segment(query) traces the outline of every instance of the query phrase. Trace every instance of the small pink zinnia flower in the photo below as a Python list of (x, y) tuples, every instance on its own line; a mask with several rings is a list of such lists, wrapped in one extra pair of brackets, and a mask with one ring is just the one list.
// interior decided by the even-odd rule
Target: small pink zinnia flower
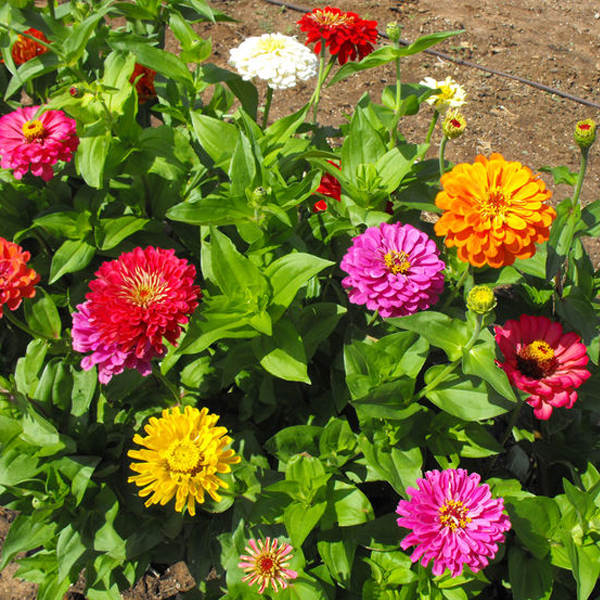
[(0, 167), (7, 169), (14, 169), (14, 177), (20, 180), (30, 168), (33, 175), (42, 177), (43, 181), (49, 181), (54, 175), (52, 166), (59, 161), (70, 161), (80, 141), (76, 134), (76, 122), (59, 110), (48, 110), (33, 119), (40, 106), (29, 106), (20, 108), (0, 118)]
[(185, 260), (174, 257), (174, 251), (151, 247), (139, 248), (123, 254), (117, 260), (104, 262), (96, 273), (97, 279), (90, 282), (91, 291), (86, 296), (86, 302), (77, 306), (78, 312), (73, 314), (73, 347), (76, 351), (93, 353), (82, 360), (82, 368), (89, 371), (96, 363), (99, 368), (99, 382), (106, 383), (126, 368), (135, 368), (144, 376), (151, 372), (151, 358), (165, 354), (164, 337), (175, 346), (182, 330), (181, 325), (186, 324), (195, 309), (202, 294), (199, 287), (193, 284), (196, 274), (195, 267)]
[(531, 395), (526, 400), (534, 409), (535, 416), (539, 419), (546, 420), (550, 418), (554, 407), (571, 408), (577, 399), (577, 392), (573, 389), (578, 387), (590, 377), (590, 373), (585, 367), (589, 361), (585, 346), (578, 335), (572, 332), (564, 334), (562, 326), (545, 317), (523, 315), (517, 320), (508, 320), (503, 327), (495, 326), (495, 338), (505, 362), (496, 362), (506, 373), (513, 385)]
[(293, 549), (289, 543), (283, 543), (278, 547), (278, 540), (267, 537), (265, 541), (251, 539), (246, 549), (249, 555), (240, 555), (241, 562), (237, 565), (247, 573), (241, 581), (247, 581), (250, 587), (257, 581), (259, 584), (258, 594), (262, 594), (270, 583), (274, 592), (278, 592), (278, 585), (283, 589), (287, 588), (289, 579), (294, 579), (298, 576), (297, 572), (287, 568), (292, 557), (291, 553)]
[(411, 556), (411, 562), (420, 560), (425, 568), (433, 558), (433, 575), (440, 575), (449, 567), (452, 578), (461, 575), (465, 563), (474, 574), (485, 567), (498, 550), (497, 542), (504, 542), (505, 534), (511, 527), (509, 517), (502, 513), (504, 506), (503, 498), (493, 499), (488, 484), (480, 484), (480, 476), (475, 473), (469, 475), (465, 469), (448, 469), (441, 472), (436, 470), (426, 472), (425, 477), (417, 480), (418, 489), (406, 488), (411, 500), (401, 500), (396, 511), (401, 516), (396, 520), (399, 526), (413, 531), (401, 541), (401, 547), (405, 549), (411, 546), (416, 546)]
[(444, 262), (439, 259), (439, 251), (435, 243), (424, 233), (410, 225), (381, 223), (380, 227), (370, 227), (362, 234), (352, 239), (353, 243), (339, 266), (350, 275), (342, 280), (342, 285), (349, 290), (349, 301), (356, 304), (365, 304), (369, 310), (378, 310), (382, 317), (399, 317), (409, 315), (428, 308), (437, 302), (443, 287), (444, 277), (442, 272), (445, 267)]

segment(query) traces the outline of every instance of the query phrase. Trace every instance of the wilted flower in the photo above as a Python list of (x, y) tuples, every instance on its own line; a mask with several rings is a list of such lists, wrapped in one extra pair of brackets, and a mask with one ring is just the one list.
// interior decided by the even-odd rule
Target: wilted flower
[(135, 64), (133, 72), (129, 79), (130, 83), (134, 84), (138, 95), (138, 101), (140, 105), (156, 97), (156, 93), (154, 84), (154, 80), (157, 72), (136, 62)]
[[(33, 58), (49, 51), (47, 47), (23, 35), (19, 34), (11, 49), (11, 55), (15, 65), (19, 66)], [(29, 28), (23, 32), (46, 43), (50, 43), (50, 40), (47, 39), (44, 33), (34, 28)]]
[(536, 418), (545, 420), (549, 419), (554, 407), (571, 408), (577, 399), (577, 392), (574, 390), (590, 377), (590, 373), (585, 367), (588, 362), (586, 347), (580, 341), (580, 337), (573, 332), (564, 334), (562, 325), (542, 316), (533, 316), (523, 315), (517, 320), (508, 320), (503, 327), (495, 326), (495, 338), (504, 359), (499, 365), (506, 373), (512, 384), (530, 395), (526, 400), (534, 409)]
[(482, 156), (477, 156), (474, 164), (460, 163), (440, 178), (444, 190), (437, 194), (435, 204), (445, 211), (435, 225), (436, 235), (446, 236), (445, 243), (448, 247), (456, 246), (459, 259), (478, 267), (486, 264), (496, 268), (513, 264), (516, 258), (529, 258), (536, 253), (536, 243), (541, 243), (548, 240), (552, 222), (556, 215), (555, 210), (544, 202), (552, 196), (542, 180), (519, 162), (508, 162), (499, 154), (492, 154), (489, 160)]
[(19, 245), (0, 237), (0, 319), (3, 315), (4, 304), (12, 312), (20, 306), (23, 298), (32, 298), (36, 292), (34, 286), (40, 281), (40, 276), (32, 268), (26, 267), (30, 257), (30, 253), (22, 250)]
[(195, 516), (195, 504), (204, 502), (206, 493), (218, 503), (222, 498), (218, 493), (219, 488), (228, 488), (228, 484), (216, 475), (230, 472), (232, 464), (239, 463), (241, 459), (232, 449), (226, 449), (232, 442), (225, 427), (216, 426), (219, 416), (208, 412), (207, 407), (200, 410), (187, 405), (183, 411), (178, 407), (163, 410), (161, 418), (152, 417), (144, 429), (148, 435), (143, 437), (136, 433), (133, 439), (134, 443), (144, 447), (140, 450), (130, 450), (127, 455), (142, 462), (132, 463), (129, 467), (138, 474), (130, 477), (127, 481), (143, 488), (138, 492), (141, 497), (150, 496), (145, 502), (146, 507), (156, 504), (164, 505), (176, 496), (175, 510), (181, 512), (186, 508), (191, 516)]
[(258, 593), (262, 594), (270, 583), (274, 592), (278, 592), (278, 586), (283, 589), (287, 588), (288, 584), (287, 580), (296, 578), (298, 573), (288, 568), (289, 562), (292, 557), (291, 553), (293, 549), (291, 545), (287, 543), (279, 544), (278, 540), (267, 537), (265, 541), (251, 539), (245, 550), (249, 554), (240, 556), (241, 561), (238, 566), (247, 573), (241, 581), (247, 581), (251, 587), (255, 582), (259, 583)]
[(449, 76), (444, 80), (438, 81), (431, 77), (427, 77), (419, 84), (440, 91), (428, 97), (426, 102), (434, 106), (437, 111), (441, 113), (449, 109), (461, 107), (466, 101), (466, 90)]
[(324, 8), (316, 8), (311, 12), (304, 15), (297, 23), (302, 31), (307, 34), (307, 45), (316, 42), (314, 50), (317, 55), (321, 52), (321, 44), (323, 40), (331, 55), (336, 56), (340, 65), (344, 64), (349, 60), (356, 60), (357, 54), (360, 60), (375, 50), (373, 45), (376, 41), (378, 34), (376, 21), (362, 19), (354, 12), (344, 12), (337, 8), (326, 7)]
[(33, 118), (41, 106), (20, 107), (19, 109), (0, 117), (0, 167), (7, 169), (14, 169), (14, 177), (20, 180), (30, 168), (33, 175), (42, 177), (43, 181), (49, 181), (54, 175), (52, 165), (59, 161), (70, 161), (80, 141), (76, 134), (76, 122), (58, 110), (48, 110)]
[(73, 314), (73, 347), (76, 351), (93, 353), (82, 360), (82, 366), (86, 371), (98, 364), (100, 383), (106, 383), (115, 375), (120, 373), (126, 368), (136, 368), (145, 376), (151, 371), (150, 360), (156, 356), (162, 356), (165, 351), (163, 337), (175, 346), (181, 333), (181, 325), (187, 323), (201, 296), (200, 288), (193, 284), (196, 273), (195, 267), (185, 260), (174, 257), (174, 251), (151, 247), (143, 249), (138, 247), (114, 260), (103, 263), (96, 273), (97, 279), (90, 282), (91, 291), (86, 296), (86, 302), (77, 306), (78, 312)]
[(594, 142), (596, 138), (596, 122), (592, 119), (588, 119), (577, 122), (574, 133), (574, 138), (577, 144), (581, 148), (589, 148)]
[(231, 49), (229, 62), (246, 81), (256, 77), (263, 80), (273, 89), (284, 89), (296, 86), (298, 80), (304, 81), (316, 75), (318, 62), (315, 56), (295, 38), (278, 33), (270, 34), (266, 33), (259, 37), (250, 37), (240, 44), (237, 48)]
[(421, 560), (421, 565), (426, 566), (433, 560), (432, 574), (441, 576), (447, 567), (453, 577), (460, 576), (466, 564), (474, 574), (488, 565), (489, 559), (494, 557), (498, 550), (497, 542), (504, 542), (505, 534), (511, 527), (509, 517), (502, 513), (504, 506), (503, 499), (493, 499), (488, 484), (480, 484), (480, 477), (477, 473), (469, 474), (465, 469), (448, 469), (443, 471), (433, 470), (425, 473), (425, 477), (417, 480), (418, 489), (409, 487), (405, 490), (411, 500), (401, 500), (396, 511), (401, 516), (396, 520), (399, 526), (413, 531), (400, 542), (403, 549), (416, 546), (410, 558), (414, 562)]
[(365, 304), (369, 310), (378, 310), (381, 317), (399, 317), (425, 310), (437, 302), (443, 287), (444, 277), (442, 272), (445, 267), (444, 262), (439, 259), (439, 252), (435, 243), (424, 233), (410, 225), (382, 223), (379, 227), (370, 227), (362, 234), (354, 238), (352, 244), (339, 266), (350, 275), (342, 280), (342, 285), (349, 290), (349, 301), (355, 304)]
[(467, 125), (466, 120), (462, 114), (455, 110), (451, 110), (447, 112), (442, 124), (442, 130), (445, 137), (449, 139), (455, 139), (461, 136), (466, 128)]

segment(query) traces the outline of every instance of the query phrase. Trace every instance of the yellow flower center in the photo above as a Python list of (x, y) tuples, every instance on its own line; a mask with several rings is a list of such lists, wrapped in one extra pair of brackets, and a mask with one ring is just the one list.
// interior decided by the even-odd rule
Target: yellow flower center
[(286, 45), (286, 40), (270, 37), (268, 38), (261, 38), (258, 44), (258, 46), (261, 52), (269, 54), (276, 54), (280, 50), (284, 49)]
[(546, 342), (542, 340), (536, 340), (522, 348), (517, 353), (516, 360), (519, 371), (524, 375), (536, 379), (541, 379), (553, 374), (558, 369), (558, 361), (555, 356), (553, 348)]
[(440, 89), (439, 98), (445, 100), (451, 100), (454, 98), (456, 90), (455, 88), (449, 85), (443, 85), (438, 88)]
[(33, 140), (42, 138), (45, 134), (45, 129), (41, 121), (37, 119), (27, 122), (22, 125), (22, 131), (25, 137), (28, 142), (32, 142)]
[(460, 529), (464, 529), (471, 520), (467, 515), (469, 511), (462, 501), (446, 500), (444, 504), (439, 509), (439, 518), (440, 522), (443, 526), (448, 527), (453, 531)]
[(503, 187), (493, 186), (487, 191), (487, 195), (481, 202), (481, 211), (484, 217), (492, 217), (498, 215), (504, 215), (509, 203), (506, 198)]
[(178, 473), (193, 473), (197, 471), (204, 459), (203, 455), (199, 450), (197, 444), (187, 438), (183, 440), (177, 440), (171, 443), (166, 453), (166, 457), (167, 465), (170, 471)]
[(154, 272), (150, 273), (137, 268), (135, 272), (124, 277), (126, 285), (123, 294), (130, 302), (142, 308), (146, 309), (154, 302), (160, 301), (167, 296), (168, 283), (162, 281), (159, 274)]
[(384, 255), (383, 259), (387, 269), (393, 274), (402, 273), (406, 273), (411, 268), (411, 264), (408, 259), (409, 255), (402, 251), (391, 250), (386, 254)]
[(339, 26), (349, 22), (353, 22), (354, 18), (347, 15), (343, 13), (339, 14), (332, 13), (328, 11), (320, 11), (315, 13), (310, 16), (321, 26), (331, 26), (329, 27)]

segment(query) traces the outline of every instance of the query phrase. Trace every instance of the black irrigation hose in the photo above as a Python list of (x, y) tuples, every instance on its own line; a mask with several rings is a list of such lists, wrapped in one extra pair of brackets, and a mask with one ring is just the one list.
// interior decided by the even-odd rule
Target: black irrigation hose
[[(423, 50), (423, 52), (457, 64), (463, 66), (471, 67), (495, 75), (514, 80), (529, 86), (576, 102), (585, 105), (600, 109), (600, 104), (562, 91), (540, 83), (538, 82), (480, 65), (445, 53), (430, 49)], [(310, 8), (278, 0), (266, 0), (266, 2), (299, 12), (306, 13), (311, 12)], [(406, 46), (411, 45), (409, 41), (400, 38), (399, 43)], [(378, 31), (380, 37), (388, 39), (388, 36), (382, 31)]]

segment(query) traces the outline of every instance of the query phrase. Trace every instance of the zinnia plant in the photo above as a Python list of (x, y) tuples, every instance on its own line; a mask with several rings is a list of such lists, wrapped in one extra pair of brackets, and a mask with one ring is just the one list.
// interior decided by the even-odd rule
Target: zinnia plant
[(382, 317), (396, 317), (408, 315), (428, 308), (437, 302), (443, 289), (445, 264), (439, 257), (439, 251), (433, 241), (425, 234), (411, 225), (398, 223), (392, 224), (383, 223), (378, 227), (370, 227), (362, 234), (354, 238), (351, 246), (339, 266), (350, 275), (342, 280), (342, 285), (348, 290), (350, 303), (365, 304), (369, 310), (377, 310)]
[(572, 332), (563, 333), (562, 325), (542, 316), (523, 315), (517, 320), (508, 320), (504, 326), (495, 326), (495, 338), (504, 360), (497, 363), (507, 374), (512, 384), (530, 395), (525, 401), (533, 407), (536, 418), (545, 420), (549, 419), (555, 407), (571, 408), (577, 400), (577, 392), (574, 390), (590, 377), (590, 372), (586, 367), (588, 360), (586, 346), (582, 344), (578, 335)]
[(542, 180), (519, 162), (507, 162), (501, 154), (492, 154), (489, 159), (479, 155), (473, 164), (461, 163), (440, 178), (443, 189), (436, 197), (436, 205), (445, 211), (435, 225), (435, 234), (445, 237), (446, 247), (456, 247), (459, 259), (478, 267), (486, 264), (496, 268), (513, 264), (516, 258), (524, 259), (532, 257), (536, 251), (536, 244), (546, 242), (549, 237), (551, 224), (557, 213), (546, 201), (552, 196)]
[(240, 556), (241, 561), (238, 566), (244, 570), (246, 574), (241, 581), (247, 582), (251, 587), (254, 583), (258, 583), (258, 593), (261, 594), (271, 585), (273, 592), (277, 592), (279, 588), (284, 589), (288, 587), (288, 581), (297, 578), (297, 573), (289, 568), (289, 564), (292, 557), (292, 546), (285, 542), (280, 544), (278, 539), (272, 539), (268, 537), (264, 541), (260, 539), (256, 540), (250, 539), (245, 550), (249, 554)]
[(0, 237), (0, 317), (2, 317), (4, 305), (11, 311), (17, 310), (24, 298), (31, 298), (35, 296), (36, 291), (34, 286), (40, 281), (40, 275), (26, 265), (30, 258), (30, 253), (24, 250), (18, 245)]
[(76, 122), (58, 110), (48, 110), (35, 117), (41, 106), (22, 107), (0, 118), (0, 166), (5, 169), (13, 169), (15, 179), (21, 179), (30, 170), (33, 175), (41, 177), (46, 182), (54, 177), (52, 166), (59, 161), (69, 162), (79, 144), (79, 139), (76, 133)]
[(453, 578), (461, 575), (466, 565), (475, 573), (487, 566), (490, 558), (494, 558), (498, 550), (498, 543), (504, 541), (506, 532), (511, 528), (510, 520), (503, 512), (504, 506), (503, 499), (493, 499), (488, 485), (480, 483), (480, 476), (476, 473), (469, 474), (465, 469), (447, 469), (443, 471), (435, 470), (426, 472), (425, 477), (417, 480), (417, 488), (408, 487), (406, 491), (411, 500), (400, 500), (396, 511), (400, 516), (397, 520), (398, 526), (412, 531), (400, 542), (403, 549), (415, 546), (411, 556), (413, 562), (420, 560), (424, 567), (433, 561), (432, 573), (439, 576), (448, 568)]
[(200, 409), (186, 406), (183, 411), (178, 407), (164, 410), (161, 418), (152, 417), (144, 429), (147, 434), (144, 438), (137, 433), (132, 441), (143, 448), (139, 450), (129, 450), (128, 456), (139, 461), (131, 463), (131, 469), (138, 473), (127, 480), (141, 487), (138, 494), (143, 498), (148, 497), (144, 506), (156, 504), (165, 505), (175, 496), (175, 510), (181, 512), (186, 509), (192, 517), (196, 514), (196, 503), (204, 504), (206, 493), (218, 503), (222, 499), (218, 492), (220, 488), (228, 489), (228, 484), (217, 475), (231, 472), (231, 465), (239, 463), (241, 459), (229, 446), (232, 442), (225, 427), (215, 425), (220, 417), (209, 412), (207, 408)]

